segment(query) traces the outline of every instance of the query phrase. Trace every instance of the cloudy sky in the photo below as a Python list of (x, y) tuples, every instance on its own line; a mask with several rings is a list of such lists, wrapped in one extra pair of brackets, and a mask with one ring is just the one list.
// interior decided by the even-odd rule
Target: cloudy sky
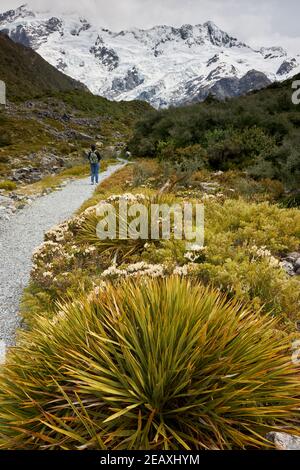
[[(29, 4), (40, 10), (49, 9), (55, 14), (67, 9), (76, 10), (87, 17), (91, 17), (101, 26), (107, 27), (116, 31), (134, 26), (146, 28), (158, 24), (165, 24), (177, 26), (187, 23), (196, 24), (211, 20), (224, 30), (253, 46), (283, 45), (293, 53), (300, 53), (300, 4), (299, 0), (164, 0), (64, 0), (30, 0)], [(21, 5), (23, 0), (0, 0), (0, 10), (4, 11)]]

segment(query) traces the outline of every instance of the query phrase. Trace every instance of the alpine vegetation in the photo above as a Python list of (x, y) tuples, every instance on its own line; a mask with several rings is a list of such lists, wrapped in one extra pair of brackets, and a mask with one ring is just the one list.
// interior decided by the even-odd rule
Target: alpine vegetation
[[(202, 204), (178, 203), (170, 205), (166, 203), (155, 203), (155, 199), (146, 202), (146, 198), (144, 196), (144, 203), (138, 202), (138, 198), (132, 197), (130, 206), (128, 204), (126, 195), (119, 197), (117, 208), (111, 203), (103, 201), (96, 206), (96, 215), (99, 219), (96, 228), (97, 235), (100, 240), (116, 240), (118, 236), (121, 240), (136, 239), (145, 240), (171, 240), (172, 237), (176, 240), (186, 240), (188, 246), (192, 246), (196, 245), (200, 246), (204, 246), (204, 207)], [(117, 228), (117, 220), (119, 224)]]
[(70, 299), (68, 303), (60, 306), (52, 320), (39, 316), (32, 331), (22, 333), (18, 347), (11, 351), (1, 374), (0, 407), (0, 447), (8, 449), (114, 449), (220, 449), (267, 448), (272, 445), (265, 437), (267, 433), (283, 427), (293, 431), (293, 419), (299, 419), (298, 403), (299, 375), (289, 356), (289, 338), (276, 333), (277, 323), (271, 316), (262, 315), (234, 300), (229, 301), (218, 291), (174, 276), (164, 280), (141, 279), (138, 283), (126, 281), (115, 287), (107, 283), (92, 292), (87, 296)]
[(295, 449), (299, 445), (300, 335), (300, 200), (299, 75), (299, 56), (291, 57), (280, 47), (253, 49), (209, 22), (192, 26), (156, 26), (147, 30), (135, 28), (117, 33), (98, 27), (77, 14), (55, 16), (25, 6), (0, 14), (0, 78), (8, 87), (0, 86), (0, 240), (1, 248), (0, 289), (0, 450), (106, 450), (102, 462), (120, 450), (168, 451)]

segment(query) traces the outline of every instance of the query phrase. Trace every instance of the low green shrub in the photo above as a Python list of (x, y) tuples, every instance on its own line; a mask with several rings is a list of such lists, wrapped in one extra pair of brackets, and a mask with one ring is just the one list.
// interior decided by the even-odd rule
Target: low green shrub
[[(44, 246), (35, 258), (32, 278), (35, 288), (27, 292), (23, 303), (22, 312), (29, 323), (34, 323), (35, 311), (43, 307), (36, 290), (40, 289), (42, 300), (44, 292), (50, 296), (55, 311), (55, 300), (63, 299), (75, 292), (80, 283), (84, 289), (90, 287), (108, 269), (113, 265), (119, 270), (125, 265), (143, 262), (154, 265), (163, 265), (170, 274), (179, 266), (190, 275), (207, 284), (212, 284), (230, 297), (234, 296), (267, 313), (271, 311), (277, 316), (283, 329), (292, 330), (299, 314), (300, 294), (300, 276), (291, 278), (280, 265), (280, 261), (290, 252), (300, 250), (300, 214), (298, 209), (284, 209), (268, 202), (258, 203), (245, 201), (236, 195), (232, 200), (213, 196), (203, 199), (205, 206), (205, 249), (192, 268), (190, 256), (186, 251), (185, 241), (172, 240), (168, 241), (152, 242), (148, 240), (110, 240), (102, 241), (97, 237), (96, 228), (99, 219), (92, 207), (57, 230), (53, 230), (47, 238), (52, 244)], [(132, 199), (134, 194), (127, 193), (128, 187), (127, 183), (132, 184), (134, 169), (132, 164), (121, 170), (97, 188), (93, 198), (86, 202), (82, 210), (112, 198), (110, 202), (117, 203), (121, 194)], [(217, 178), (221, 185), (234, 186), (236, 178), (242, 178), (242, 174), (230, 172), (221, 174)], [(187, 195), (179, 197), (172, 193), (164, 195), (160, 202), (173, 203), (188, 199), (194, 201), (187, 190)], [(263, 189), (270, 186), (275, 195), (281, 193), (282, 185), (272, 181), (262, 180), (258, 184)], [(134, 188), (136, 194), (143, 192), (147, 205), (156, 192), (144, 188)], [(206, 171), (202, 171), (198, 178), (208, 177)], [(261, 250), (262, 256), (255, 255), (256, 250)], [(193, 202), (199, 202), (199, 197)]]
[(3, 164), (8, 163), (10, 159), (8, 155), (4, 154), (0, 154), (0, 163)]
[(3, 181), (0, 181), (0, 189), (6, 190), (8, 191), (12, 191), (16, 189), (17, 188), (17, 184), (14, 182), (7, 180)]
[(60, 171), (60, 176), (72, 177), (77, 176), (75, 177), (81, 176), (85, 176), (89, 174), (89, 166), (86, 164), (82, 165), (79, 165), (73, 166), (69, 168), (64, 169), (61, 173)]
[(280, 202), (283, 207), (292, 208), (299, 208), (300, 206), (300, 192), (296, 192), (284, 196)]
[(0, 147), (4, 147), (8, 146), (12, 144), (12, 140), (9, 134), (4, 132), (0, 137)]
[(299, 108), (293, 105), (291, 99), (291, 79), (282, 83), (277, 87), (271, 86), (265, 89), (234, 99), (222, 101), (209, 98), (204, 102), (180, 107), (148, 112), (137, 123), (129, 147), (133, 154), (142, 157), (160, 157), (162, 148), (161, 142), (168, 145), (170, 149), (163, 149), (164, 159), (173, 158), (175, 151), (169, 151), (173, 145), (175, 150), (180, 149), (188, 149), (198, 145), (203, 147), (207, 155), (206, 162), (209, 168), (215, 170), (241, 169), (248, 170), (258, 178), (278, 179), (288, 188), (298, 188), (300, 174), (299, 115)]

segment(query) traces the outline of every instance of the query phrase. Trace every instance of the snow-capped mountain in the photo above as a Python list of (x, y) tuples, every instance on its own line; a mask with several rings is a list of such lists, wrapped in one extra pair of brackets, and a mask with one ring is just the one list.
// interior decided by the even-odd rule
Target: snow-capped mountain
[(56, 68), (87, 85), (92, 92), (114, 100), (126, 100), (141, 99), (147, 101), (156, 107), (160, 107), (204, 100), (210, 92), (219, 98), (235, 96), (263, 87), (274, 81), (286, 79), (300, 72), (300, 57), (289, 57), (286, 51), (279, 47), (254, 49), (219, 29), (214, 23), (210, 22), (193, 26), (188, 24), (178, 28), (163, 25), (144, 30), (135, 28), (116, 33), (104, 28), (98, 28), (85, 18), (72, 14), (55, 17), (49, 13), (35, 12), (25, 5), (17, 9), (0, 14), (0, 31), (4, 31), (15, 41), (31, 47)]

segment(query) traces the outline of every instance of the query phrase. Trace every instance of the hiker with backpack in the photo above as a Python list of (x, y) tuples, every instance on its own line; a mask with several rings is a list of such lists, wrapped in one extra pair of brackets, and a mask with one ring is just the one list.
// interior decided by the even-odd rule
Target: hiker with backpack
[(91, 183), (92, 185), (96, 182), (97, 185), (99, 181), (99, 176), (100, 162), (102, 158), (99, 152), (96, 148), (96, 144), (91, 144), (91, 149), (88, 154), (88, 159), (90, 163), (91, 169)]

